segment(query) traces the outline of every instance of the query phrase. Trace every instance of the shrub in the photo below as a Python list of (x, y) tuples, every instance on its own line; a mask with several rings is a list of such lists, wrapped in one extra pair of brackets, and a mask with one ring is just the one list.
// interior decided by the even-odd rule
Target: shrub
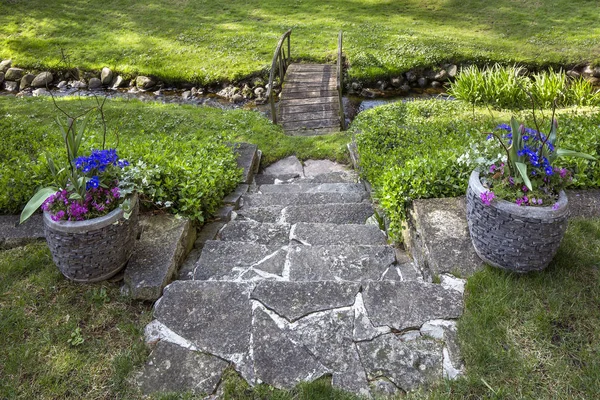
[[(138, 102), (108, 101), (105, 109), (109, 126), (119, 136), (111, 136), (113, 142), (118, 142), (120, 156), (131, 161), (133, 165), (124, 170), (143, 185), (144, 200), (162, 208), (167, 208), (201, 222), (220, 207), (222, 197), (232, 190), (238, 182), (240, 174), (233, 151), (229, 145), (231, 127), (222, 125), (220, 119), (224, 111), (195, 108), (182, 113), (181, 107), (165, 109), (163, 105)], [(46, 186), (51, 180), (44, 154), (45, 150), (56, 160), (66, 161), (60, 147), (59, 132), (52, 119), (57, 113), (48, 99), (1, 99), (0, 104), (0, 129), (3, 133), (3, 139), (0, 143), (0, 187), (4, 188), (0, 193), (0, 213), (18, 213), (38, 186)], [(90, 131), (82, 145), (83, 150), (101, 147), (102, 125), (98, 122), (89, 124)], [(61, 107), (77, 107), (71, 99), (61, 99)], [(85, 100), (81, 106), (89, 105)]]

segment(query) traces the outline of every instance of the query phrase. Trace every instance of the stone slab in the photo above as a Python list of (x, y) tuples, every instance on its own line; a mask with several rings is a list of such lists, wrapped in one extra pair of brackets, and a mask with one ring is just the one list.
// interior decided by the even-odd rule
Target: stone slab
[(260, 159), (258, 155), (258, 149), (256, 145), (248, 143), (235, 143), (233, 146), (234, 150), (237, 154), (237, 163), (239, 168), (243, 168), (243, 172), (242, 177), (240, 183), (248, 184), (252, 182), (254, 172), (257, 167), (257, 163), (260, 163)]
[(42, 214), (33, 214), (27, 221), (22, 224), (19, 224), (19, 220), (20, 216), (16, 215), (0, 215), (0, 250), (4, 250), (25, 245), (32, 242), (40, 240), (45, 240)]
[(192, 249), (195, 238), (195, 231), (188, 219), (165, 215), (140, 217), (140, 224), (142, 231), (140, 239), (136, 242), (133, 254), (127, 265), (124, 276), (125, 283), (129, 288), (131, 297), (135, 299), (154, 301), (160, 297), (163, 289), (171, 280), (188, 253)]
[(359, 353), (364, 366), (370, 379), (386, 377), (398, 387), (405, 391), (415, 390), (420, 386), (440, 381), (442, 377), (442, 345), (433, 339), (423, 338), (406, 341), (400, 336), (392, 334), (385, 334), (370, 341), (357, 343)]
[(466, 205), (464, 196), (455, 198), (415, 200), (410, 208), (408, 221), (409, 227), (407, 231), (408, 237), (405, 243), (409, 246), (409, 250), (426, 279), (445, 273), (457, 273), (461, 276), (467, 277), (483, 267), (483, 263), (474, 250), (469, 233), (466, 218)]
[(281, 389), (289, 389), (301, 382), (314, 380), (329, 372), (304, 346), (293, 343), (286, 334), (264, 310), (255, 306), (253, 322), (253, 345), (254, 369), (257, 380)]
[(136, 380), (142, 392), (147, 395), (159, 392), (189, 392), (196, 395), (213, 393), (220, 381), (223, 371), (228, 367), (229, 363), (211, 355), (193, 351), (171, 343), (160, 341), (153, 350), (141, 373)]
[(254, 290), (251, 297), (283, 317), (292, 322), (312, 313), (343, 307), (351, 306), (360, 288), (360, 283), (348, 282), (322, 281), (302, 282), (266, 281), (258, 284)]
[(355, 281), (378, 280), (387, 269), (391, 267), (395, 260), (393, 250), (388, 246), (338, 245), (322, 246), (318, 245), (312, 246), (296, 246), (291, 247), (289, 253), (289, 278), (293, 281), (309, 281), (336, 280)]
[(316, 223), (347, 224), (364, 224), (374, 213), (372, 206), (368, 203), (342, 203), (340, 204), (333, 203), (329, 204), (317, 204), (311, 205), (289, 206), (284, 209), (282, 213), (283, 221), (290, 224), (294, 224), (299, 222)]
[(387, 239), (384, 233), (377, 227), (373, 225), (369, 225), (349, 224), (343, 225), (320, 223), (296, 223), (293, 227), (289, 238), (302, 244), (319, 245), (383, 245), (387, 244)]
[(311, 177), (306, 179), (306, 182), (317, 183), (355, 183), (359, 181), (359, 178), (357, 173), (353, 171), (348, 171), (344, 172), (331, 172), (318, 175)]
[(325, 192), (323, 193), (277, 193), (255, 194), (250, 194), (243, 196), (243, 205), (246, 207), (254, 207), (280, 205), (288, 206), (293, 205), (305, 205), (335, 203), (359, 203), (368, 198), (367, 192), (359, 193), (337, 193)]
[(255, 185), (275, 184), (284, 184), (293, 183), (296, 179), (301, 177), (299, 173), (291, 173), (289, 174), (281, 174), (277, 175), (259, 174), (255, 175), (254, 180)]
[(333, 172), (345, 172), (349, 170), (347, 166), (328, 160), (306, 160), (304, 163), (304, 175), (307, 177), (313, 177), (315, 176)]
[(349, 193), (356, 192), (361, 193), (365, 192), (364, 184), (358, 183), (303, 183), (302, 181), (298, 181), (298, 183), (288, 184), (263, 184), (258, 187), (258, 192), (263, 194), (268, 193), (309, 193), (328, 192)]
[(259, 222), (276, 223), (284, 220), (282, 218), (283, 216), (282, 211), (287, 206), (278, 205), (274, 206), (254, 207), (244, 207), (241, 209), (236, 211), (236, 220), (250, 220)]
[(289, 333), (297, 341), (303, 344), (316, 357), (318, 361), (330, 370), (332, 375), (332, 385), (346, 391), (365, 396), (369, 396), (369, 387), (365, 371), (362, 365), (353, 339), (354, 311), (349, 308), (332, 310), (310, 315), (288, 326)]
[(303, 168), (302, 165), (296, 156), (290, 156), (274, 163), (269, 166), (262, 171), (262, 174), (267, 175), (296, 175), (302, 177), (304, 176)]
[(250, 303), (250, 294), (253, 288), (251, 284), (213, 281), (176, 281), (165, 288), (163, 297), (155, 304), (154, 317), (175, 333), (191, 342), (198, 350), (212, 354), (233, 362), (238, 362), (243, 359), (248, 350), (250, 343), (252, 309)]
[(194, 247), (187, 256), (179, 269), (177, 276), (177, 279), (184, 280), (190, 280), (194, 279), (195, 266), (197, 262), (200, 257), (202, 251), (202, 247)]
[(410, 328), (418, 329), (429, 320), (438, 319), (455, 319), (461, 316), (463, 311), (463, 297), (461, 293), (452, 289), (446, 289), (439, 285), (430, 283), (413, 281), (402, 282), (388, 281), (369, 282), (364, 286), (363, 296), (365, 307), (374, 326), (388, 326), (400, 332)]
[(215, 219), (222, 222), (227, 222), (231, 221), (232, 213), (236, 207), (232, 205), (225, 205), (218, 209), (215, 214), (213, 219)]
[(284, 267), (287, 251), (279, 247), (269, 246), (246, 242), (222, 241), (207, 241), (202, 251), (202, 253), (194, 268), (194, 280), (234, 280), (240, 276), (251, 267), (259, 269), (272, 274), (280, 275)]
[(284, 224), (261, 223), (253, 221), (231, 221), (220, 231), (219, 236), (221, 240), (230, 241), (253, 242), (253, 243), (269, 245), (284, 245), (288, 244), (289, 240), (290, 225)]
[(591, 190), (569, 190), (566, 192), (569, 204), (569, 218), (587, 218), (600, 217), (600, 189), (593, 189)]

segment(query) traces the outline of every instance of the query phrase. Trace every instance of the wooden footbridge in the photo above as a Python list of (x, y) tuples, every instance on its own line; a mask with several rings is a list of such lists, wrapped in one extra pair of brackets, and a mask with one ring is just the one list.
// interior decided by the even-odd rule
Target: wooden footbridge
[[(320, 135), (345, 130), (345, 119), (342, 100), (342, 79), (343, 75), (342, 48), (342, 31), (338, 35), (338, 54), (337, 65), (323, 64), (308, 64), (290, 63), (290, 43), (291, 29), (281, 37), (274, 54), (269, 80), (267, 95), (271, 105), (271, 112), (273, 123), (280, 123), (287, 135)], [(276, 106), (274, 87), (282, 86), (280, 100)]]

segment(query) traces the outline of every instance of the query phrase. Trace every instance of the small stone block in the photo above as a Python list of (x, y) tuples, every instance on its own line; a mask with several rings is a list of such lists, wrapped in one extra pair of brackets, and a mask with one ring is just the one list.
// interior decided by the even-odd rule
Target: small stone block
[(247, 192), (248, 192), (249, 186), (248, 184), (241, 184), (237, 186), (235, 190), (228, 195), (223, 199), (223, 203), (229, 205), (233, 206), (234, 208), (235, 209), (239, 208), (239, 205), (241, 197)]
[(302, 165), (296, 156), (291, 156), (284, 159), (280, 160), (266, 168), (263, 172), (263, 174), (268, 175), (281, 175), (285, 174), (296, 175), (303, 177), (304, 176), (303, 169)]
[(233, 147), (238, 156), (237, 161), (238, 167), (243, 168), (243, 173), (241, 183), (249, 184), (252, 180), (253, 176), (253, 171), (255, 170), (257, 161), (259, 159), (257, 156), (257, 146), (249, 143), (235, 143)]
[(235, 207), (230, 205), (227, 205), (222, 207), (215, 213), (214, 218), (220, 221), (227, 222), (231, 220), (231, 216), (233, 211), (234, 211)]
[(126, 268), (124, 279), (130, 290), (131, 297), (135, 299), (154, 301), (161, 296), (163, 288), (169, 283), (186, 256), (195, 238), (195, 232), (192, 228), (191, 223), (188, 219), (177, 218), (171, 215), (159, 215), (147, 217), (141, 217), (140, 222), (143, 228), (140, 239), (136, 242), (133, 254)]
[(201, 248), (204, 244), (206, 242), (210, 240), (215, 240), (219, 231), (225, 226), (225, 222), (211, 222), (202, 226), (202, 227), (197, 235), (197, 237), (193, 247), (197, 248)]

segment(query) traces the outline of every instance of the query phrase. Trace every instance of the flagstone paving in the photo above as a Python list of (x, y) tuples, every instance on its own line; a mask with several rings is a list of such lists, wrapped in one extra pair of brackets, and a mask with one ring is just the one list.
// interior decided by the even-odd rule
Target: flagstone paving
[(366, 397), (409, 391), (460, 373), (462, 367), (456, 339), (456, 319), (463, 313), (463, 281), (444, 274), (441, 285), (428, 282), (404, 252), (388, 245), (385, 233), (376, 225), (366, 223), (374, 213), (368, 194), (353, 172), (327, 161), (310, 161), (303, 167), (294, 156), (268, 168), (247, 186), (231, 221), (221, 226), (215, 238), (215, 225), (208, 226), (212, 233), (201, 240), (201, 250), (192, 252), (180, 279), (166, 287), (154, 310), (155, 320), (146, 327), (146, 340), (156, 346), (137, 381), (144, 392), (177, 391), (212, 394), (217, 392), (221, 374), (229, 365), (252, 385), (264, 383), (280, 388), (290, 388), (301, 382), (329, 376), (334, 386)]

